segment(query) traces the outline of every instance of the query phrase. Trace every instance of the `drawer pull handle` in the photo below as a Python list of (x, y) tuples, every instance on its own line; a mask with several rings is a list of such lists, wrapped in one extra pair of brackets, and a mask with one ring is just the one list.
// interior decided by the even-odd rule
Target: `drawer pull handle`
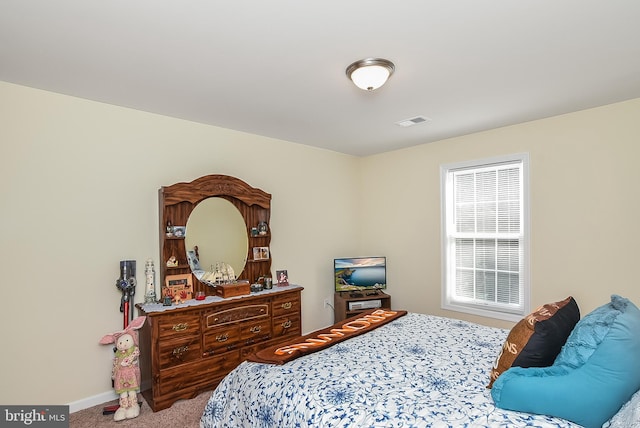
[(219, 342), (224, 342), (228, 340), (229, 338), (227, 334), (223, 334), (216, 336), (216, 340)]
[(256, 334), (260, 333), (261, 329), (261, 326), (257, 325), (259, 326), (254, 326), (250, 328), (250, 332)]
[(181, 346), (183, 347), (178, 347), (173, 349), (173, 356), (179, 359), (181, 359), (184, 354), (189, 350), (189, 346)]
[(284, 303), (280, 306), (284, 309), (291, 309), (292, 305), (292, 303), (291, 302), (288, 302)]
[(188, 328), (188, 324), (186, 323), (181, 323), (173, 325), (172, 329), (177, 332), (183, 331), (187, 329)]
[(282, 327), (285, 329), (287, 329), (291, 327), (292, 326), (292, 322), (289, 320), (285, 321), (287, 322), (282, 323)]

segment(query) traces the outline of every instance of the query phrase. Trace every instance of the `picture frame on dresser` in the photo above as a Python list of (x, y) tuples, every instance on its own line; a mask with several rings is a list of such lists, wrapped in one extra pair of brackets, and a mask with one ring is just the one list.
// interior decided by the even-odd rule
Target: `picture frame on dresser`
[(183, 238), (186, 234), (186, 226), (173, 226), (172, 230), (173, 236), (179, 238)]
[(277, 270), (276, 273), (277, 282), (277, 286), (283, 287), (284, 286), (288, 286), (289, 284), (288, 275), (288, 271), (286, 270)]
[(183, 274), (167, 275), (165, 279), (165, 283), (162, 288), (161, 293), (162, 298), (169, 296), (173, 299), (188, 300), (193, 298), (193, 279), (192, 274)]
[(268, 260), (270, 257), (269, 252), (269, 248), (267, 247), (253, 247), (253, 259), (256, 260)]

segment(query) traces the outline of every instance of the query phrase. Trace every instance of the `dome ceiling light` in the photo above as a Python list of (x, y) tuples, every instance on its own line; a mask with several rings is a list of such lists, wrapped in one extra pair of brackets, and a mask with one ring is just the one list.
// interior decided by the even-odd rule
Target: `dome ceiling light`
[(389, 60), (378, 58), (368, 58), (354, 62), (346, 68), (346, 74), (355, 85), (361, 89), (368, 91), (372, 91), (382, 86), (394, 72), (395, 68), (394, 64)]

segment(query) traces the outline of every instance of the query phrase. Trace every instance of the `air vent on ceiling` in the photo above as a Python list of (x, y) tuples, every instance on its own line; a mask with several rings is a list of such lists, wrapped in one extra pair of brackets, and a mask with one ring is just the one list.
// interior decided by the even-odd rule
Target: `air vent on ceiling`
[(403, 120), (396, 122), (396, 125), (403, 127), (407, 127), (426, 122), (431, 121), (431, 119), (424, 116), (417, 116), (415, 117)]

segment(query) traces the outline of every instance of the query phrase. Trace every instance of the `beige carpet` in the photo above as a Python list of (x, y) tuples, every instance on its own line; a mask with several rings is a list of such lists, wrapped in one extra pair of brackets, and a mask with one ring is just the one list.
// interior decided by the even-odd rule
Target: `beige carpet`
[(95, 428), (112, 427), (161, 428), (198, 428), (200, 419), (207, 401), (212, 392), (204, 392), (193, 399), (177, 401), (173, 406), (167, 409), (154, 413), (139, 393), (138, 397), (143, 401), (140, 414), (137, 418), (115, 422), (112, 415), (102, 415), (103, 407), (116, 403), (115, 401), (86, 409), (70, 414), (70, 427), (88, 427)]

